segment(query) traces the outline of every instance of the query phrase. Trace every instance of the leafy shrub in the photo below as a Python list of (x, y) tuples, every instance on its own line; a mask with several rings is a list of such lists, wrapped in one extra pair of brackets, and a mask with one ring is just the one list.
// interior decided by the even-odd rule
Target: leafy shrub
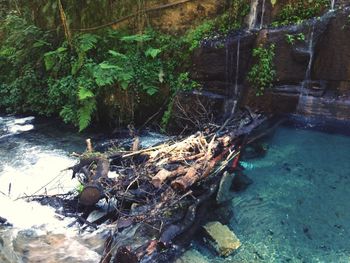
[(284, 26), (292, 24), (298, 24), (302, 22), (307, 19), (320, 15), (323, 10), (329, 7), (330, 1), (328, 0), (295, 0), (297, 1), (292, 1), (288, 4), (284, 6), (278, 15), (276, 19), (272, 24), (272, 26)]
[(186, 90), (197, 88), (198, 84), (190, 79), (188, 71), (191, 51), (190, 44), (186, 39), (160, 33), (150, 29), (146, 30), (144, 34), (131, 35), (127, 32), (111, 30), (102, 31), (97, 34), (77, 34), (73, 36), (70, 44), (64, 41), (53, 32), (47, 32), (36, 27), (14, 13), (10, 13), (1, 24), (2, 40), (0, 48), (0, 69), (3, 73), (0, 77), (0, 106), (10, 112), (17, 113), (29, 112), (48, 116), (53, 115), (58, 115), (66, 122), (78, 126), (80, 131), (86, 129), (92, 121), (107, 113), (109, 119), (118, 119), (119, 123), (132, 121), (134, 117), (134, 112), (142, 108), (147, 103), (156, 103), (165, 99), (163, 94), (167, 94), (170, 98), (179, 90)]
[(231, 0), (228, 10), (221, 15), (214, 19), (205, 21), (201, 24), (187, 33), (185, 37), (185, 41), (189, 44), (189, 50), (192, 51), (200, 46), (200, 42), (204, 39), (213, 37), (217, 35), (225, 36), (231, 31), (239, 29), (242, 25), (243, 19), (249, 12), (250, 8), (250, 3), (246, 0)]
[(294, 43), (298, 41), (300, 42), (305, 41), (305, 35), (303, 33), (300, 33), (296, 34), (287, 34), (285, 35), (286, 39), (286, 42), (289, 44), (293, 45), (296, 44)]
[(248, 80), (256, 90), (256, 95), (259, 96), (263, 95), (265, 89), (271, 87), (276, 74), (274, 67), (273, 60), (275, 55), (274, 50), (276, 45), (272, 44), (267, 47), (263, 47), (262, 45), (257, 48), (253, 49), (253, 57), (255, 57), (257, 61), (252, 67), (248, 74)]

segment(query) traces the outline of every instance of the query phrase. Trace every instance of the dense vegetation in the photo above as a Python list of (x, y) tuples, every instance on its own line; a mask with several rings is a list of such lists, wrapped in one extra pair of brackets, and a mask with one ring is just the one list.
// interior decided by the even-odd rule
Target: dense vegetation
[[(159, 108), (168, 100), (168, 106), (161, 123), (166, 125), (171, 115), (171, 98), (180, 90), (186, 90), (197, 88), (198, 84), (189, 78), (189, 57), (193, 49), (197, 48), (204, 37), (214, 33), (225, 34), (230, 30), (238, 28), (249, 7), (246, 0), (234, 1), (229, 11), (215, 19), (206, 21), (198, 27), (191, 30), (181, 37), (162, 33), (149, 27), (113, 30), (107, 27), (92, 33), (71, 32), (69, 22), (63, 9), (61, 1), (49, 1), (51, 5), (33, 1), (32, 5), (37, 5), (43, 10), (48, 10), (48, 16), (34, 23), (28, 14), (32, 6), (28, 10), (18, 9), (17, 5), (13, 6), (12, 11), (5, 16), (0, 29), (2, 36), (0, 51), (0, 69), (2, 73), (0, 78), (0, 107), (12, 113), (34, 113), (48, 116), (59, 115), (65, 122), (74, 124), (82, 130), (89, 126), (93, 119), (113, 126), (125, 124), (139, 119), (144, 120), (147, 112)], [(49, 25), (59, 24), (56, 30), (43, 29), (34, 24), (43, 24), (43, 20)], [(82, 15), (80, 24), (88, 25)], [(69, 6), (74, 9), (74, 2)]]
[[(196, 89), (201, 86), (190, 78), (190, 58), (193, 51), (200, 46), (201, 41), (206, 38), (225, 36), (230, 32), (241, 28), (245, 17), (249, 12), (249, 0), (230, 0), (225, 10), (219, 15), (212, 19), (203, 20), (201, 24), (180, 35), (165, 33), (150, 27), (145, 20), (146, 0), (99, 1), (99, 9), (93, 0), (75, 1), (68, 0), (26, 1), (17, 0), (0, 2), (0, 30), (1, 34), (0, 59), (0, 107), (12, 113), (31, 113), (49, 116), (58, 115), (66, 122), (76, 125), (81, 130), (85, 129), (92, 121), (112, 126), (123, 125), (135, 121), (140, 123), (156, 112), (160, 112), (158, 118), (165, 127), (171, 117), (172, 99), (178, 91)], [(283, 6), (273, 23), (276, 27), (301, 22), (306, 19), (319, 15), (329, 4), (329, 0), (297, 0)], [(261, 95), (265, 89), (271, 86), (275, 75), (273, 62), (274, 46), (255, 48), (252, 54), (256, 59), (248, 75), (248, 80), (257, 89), (256, 94)], [(135, 16), (132, 23), (117, 29), (106, 26), (110, 20), (131, 16)], [(297, 41), (304, 41), (304, 35), (287, 35), (285, 40), (292, 45)], [(119, 10), (113, 13), (111, 9)], [(163, 112), (163, 119), (159, 118)]]
[(269, 46), (265, 47), (261, 45), (253, 50), (253, 57), (256, 58), (256, 63), (252, 67), (248, 73), (248, 79), (253, 87), (254, 87), (256, 91), (256, 95), (259, 96), (263, 95), (266, 88), (272, 87), (272, 82), (274, 81), (276, 73), (274, 64), (273, 60), (275, 55), (275, 44), (270, 44)]
[[(67, 122), (78, 123), (81, 130), (87, 127), (93, 115), (100, 116), (107, 114), (116, 114), (106, 119), (113, 119), (118, 117), (120, 122), (132, 120), (140, 102), (141, 96), (145, 103), (149, 97), (159, 93), (162, 86), (183, 88), (183, 83), (177, 83), (188, 81), (177, 67), (183, 65), (181, 60), (186, 61), (185, 55), (175, 52), (180, 52), (183, 42), (168, 35), (163, 35), (152, 30), (147, 30), (142, 34), (130, 35), (126, 32), (107, 30), (99, 34), (75, 34), (71, 41), (57, 41), (54, 35), (27, 23), (24, 19), (12, 14), (7, 17), (1, 29), (5, 36), (0, 52), (1, 57), (0, 66), (2, 73), (0, 95), (2, 99), (0, 105), (12, 112), (32, 112), (45, 115), (51, 115), (57, 113)], [(174, 61), (175, 56), (178, 61)]]
[(292, 1), (283, 7), (275, 20), (272, 24), (272, 26), (284, 26), (292, 24), (297, 24), (303, 22), (305, 19), (309, 19), (317, 16), (321, 14), (321, 12), (328, 8), (330, 4), (330, 0), (295, 0), (297, 1)]

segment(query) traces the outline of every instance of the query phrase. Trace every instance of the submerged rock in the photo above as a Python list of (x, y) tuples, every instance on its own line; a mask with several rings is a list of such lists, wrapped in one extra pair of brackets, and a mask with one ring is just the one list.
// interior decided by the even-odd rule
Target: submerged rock
[(225, 172), (222, 177), (220, 182), (218, 192), (216, 198), (216, 202), (219, 204), (221, 204), (232, 199), (233, 196), (232, 195), (230, 191), (231, 186), (234, 178), (234, 174), (231, 174), (227, 172)]
[(237, 192), (245, 190), (249, 185), (253, 183), (253, 182), (248, 176), (243, 173), (239, 173), (234, 177), (232, 185), (232, 190)]
[(182, 256), (175, 261), (175, 263), (209, 263), (209, 261), (201, 254), (196, 250), (195, 249), (191, 249), (191, 250), (186, 251)]
[(205, 225), (204, 229), (206, 233), (209, 238), (208, 240), (209, 244), (213, 247), (220, 256), (228, 256), (240, 247), (241, 245), (240, 241), (236, 236), (227, 226), (220, 223), (221, 222), (213, 221), (215, 222), (210, 222)]
[(7, 219), (0, 216), (0, 226), (11, 226), (11, 225), (7, 220)]

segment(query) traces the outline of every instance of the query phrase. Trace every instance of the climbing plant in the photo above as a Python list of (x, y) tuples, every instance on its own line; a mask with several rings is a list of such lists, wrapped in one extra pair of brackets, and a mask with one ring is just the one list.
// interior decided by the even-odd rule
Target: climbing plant
[(271, 44), (265, 47), (261, 45), (253, 50), (253, 55), (256, 59), (256, 63), (252, 67), (248, 73), (248, 79), (251, 84), (256, 90), (256, 96), (260, 96), (264, 94), (265, 89), (271, 87), (276, 74), (273, 61), (275, 54), (275, 44)]
[(287, 44), (288, 43), (292, 45), (293, 45), (297, 42), (301, 42), (305, 41), (305, 35), (303, 33), (300, 33), (296, 34), (286, 34), (285, 36)]
[(210, 38), (216, 36), (226, 36), (230, 32), (241, 28), (243, 21), (244, 17), (249, 13), (250, 5), (249, 6), (250, 1), (244, 0), (231, 0), (226, 11), (221, 15), (213, 19), (204, 21), (199, 25), (191, 30), (188, 31), (185, 37), (185, 41), (190, 44), (190, 50), (193, 50), (199, 47), (202, 40), (206, 38)]
[(323, 10), (329, 8), (330, 2), (329, 0), (297, 0), (295, 1), (291, 1), (283, 7), (272, 24), (272, 26), (283, 26), (293, 24), (297, 24), (302, 22), (306, 19), (309, 19), (316, 16), (320, 15)]

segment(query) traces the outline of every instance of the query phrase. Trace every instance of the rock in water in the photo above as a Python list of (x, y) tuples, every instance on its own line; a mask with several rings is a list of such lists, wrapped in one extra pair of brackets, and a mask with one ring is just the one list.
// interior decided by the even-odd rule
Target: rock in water
[(236, 250), (241, 246), (241, 244), (239, 240), (233, 232), (225, 225), (224, 225), (217, 221), (213, 221), (215, 222), (210, 222), (205, 225), (204, 229), (206, 233), (209, 238), (209, 243), (217, 252), (220, 256), (228, 256)]
[(220, 182), (218, 192), (216, 198), (217, 203), (220, 204), (221, 204), (232, 199), (232, 194), (230, 193), (230, 189), (233, 181), (234, 175), (227, 172), (225, 172), (222, 177)]
[(233, 180), (232, 187), (231, 189), (236, 192), (243, 191), (251, 184), (254, 182), (248, 177), (248, 176), (241, 172), (237, 172)]
[(182, 255), (182, 256), (175, 261), (175, 263), (209, 263), (209, 261), (201, 254), (196, 250), (192, 249), (187, 251)]

